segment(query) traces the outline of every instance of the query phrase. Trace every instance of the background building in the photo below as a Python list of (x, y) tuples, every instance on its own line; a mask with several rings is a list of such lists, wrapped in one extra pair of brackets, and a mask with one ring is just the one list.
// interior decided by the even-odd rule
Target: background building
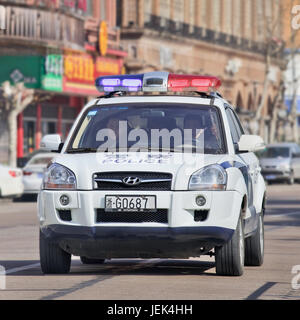
[[(264, 120), (262, 134), (267, 141), (269, 137), (269, 125), (273, 102), (278, 91), (281, 77), (282, 59), (282, 50), (272, 50), (276, 47), (281, 48), (281, 18), (280, 1), (274, 0), (130, 0), (118, 0), (118, 16), (117, 23), (121, 28), (122, 43), (128, 54), (126, 61), (126, 68), (128, 72), (140, 72), (156, 70), (164, 70), (180, 73), (209, 74), (218, 76), (222, 81), (221, 93), (235, 105), (244, 110), (256, 111), (264, 97), (263, 108), (261, 114)], [(267, 88), (264, 93), (264, 84), (267, 78)], [(266, 70), (266, 61), (268, 61), (268, 70)]]
[[(18, 82), (24, 82), (26, 87), (35, 89), (37, 96), (36, 102), (28, 107), (18, 117), (18, 158), (22, 157), (39, 147), (40, 140), (43, 135), (51, 133), (58, 133), (65, 138), (77, 115), (88, 99), (98, 95), (95, 85), (95, 78), (101, 75), (122, 73), (123, 61), (126, 54), (120, 47), (120, 32), (116, 25), (116, 1), (111, 0), (7, 0), (0, 2), (6, 9), (6, 28), (0, 35), (0, 84), (7, 80), (14, 84)], [(5, 162), (7, 158), (7, 145), (6, 124), (1, 122), (0, 139), (0, 161)]]

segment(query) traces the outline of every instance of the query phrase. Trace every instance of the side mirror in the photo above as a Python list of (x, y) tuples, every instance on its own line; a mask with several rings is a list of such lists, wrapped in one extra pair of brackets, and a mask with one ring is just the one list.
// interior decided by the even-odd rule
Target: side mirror
[(61, 150), (61, 145), (62, 143), (61, 138), (59, 134), (51, 134), (44, 136), (41, 141), (40, 146), (41, 149), (51, 152), (60, 152)]
[(238, 148), (239, 152), (255, 152), (261, 150), (262, 150), (265, 148), (265, 144), (263, 140), (260, 136), (254, 135), (242, 135), (240, 138), (238, 145)]

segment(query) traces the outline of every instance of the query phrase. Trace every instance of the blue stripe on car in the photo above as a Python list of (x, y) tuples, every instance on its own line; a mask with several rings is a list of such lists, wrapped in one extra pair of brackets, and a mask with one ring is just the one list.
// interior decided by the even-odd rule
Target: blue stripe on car
[(227, 161), (220, 164), (224, 169), (227, 169), (232, 167), (236, 168), (240, 170), (242, 174), (247, 188), (248, 200), (249, 206), (253, 204), (253, 191), (252, 182), (250, 178), (249, 180), (249, 171), (248, 167), (244, 164), (240, 162), (236, 161), (231, 162)]

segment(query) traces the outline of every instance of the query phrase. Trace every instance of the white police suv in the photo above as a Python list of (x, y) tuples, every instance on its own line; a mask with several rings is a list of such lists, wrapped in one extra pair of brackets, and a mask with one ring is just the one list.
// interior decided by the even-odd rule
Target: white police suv
[(260, 266), (263, 262), (264, 248), (264, 210), (266, 195), (265, 184), (261, 174), (258, 160), (253, 152), (265, 147), (261, 137), (245, 134), (234, 109), (216, 91), (220, 85), (220, 80), (214, 77), (170, 74), (166, 72), (154, 72), (144, 74), (100, 77), (96, 81), (97, 89), (105, 94), (85, 106), (75, 122), (65, 143), (61, 143), (59, 135), (44, 136), (40, 147), (59, 153), (48, 167), (44, 176), (43, 185), (38, 198), (38, 214), (40, 225), (40, 257), (42, 272), (47, 273), (66, 273), (70, 271), (71, 255), (80, 256), (82, 263), (103, 263), (105, 259), (118, 258), (190, 258), (208, 254), (215, 256), (217, 274), (236, 276), (243, 274), (244, 265)]

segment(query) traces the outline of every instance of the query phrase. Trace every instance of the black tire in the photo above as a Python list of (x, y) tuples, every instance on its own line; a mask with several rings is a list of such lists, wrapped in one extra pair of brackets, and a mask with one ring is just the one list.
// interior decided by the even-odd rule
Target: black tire
[(105, 259), (95, 259), (89, 258), (82, 256), (81, 255), (80, 259), (83, 264), (103, 264), (105, 261)]
[(261, 213), (259, 216), (258, 226), (256, 231), (254, 235), (245, 239), (245, 265), (248, 266), (260, 266), (263, 264), (264, 256), (264, 227), (263, 216)]
[(71, 264), (71, 255), (60, 248), (58, 244), (52, 242), (46, 239), (43, 233), (40, 230), (40, 261), (42, 272), (45, 274), (65, 274), (69, 273)]
[(241, 216), (238, 222), (237, 227), (230, 241), (221, 247), (216, 247), (215, 249), (216, 275), (232, 276), (242, 276), (244, 268), (245, 244), (243, 222)]

